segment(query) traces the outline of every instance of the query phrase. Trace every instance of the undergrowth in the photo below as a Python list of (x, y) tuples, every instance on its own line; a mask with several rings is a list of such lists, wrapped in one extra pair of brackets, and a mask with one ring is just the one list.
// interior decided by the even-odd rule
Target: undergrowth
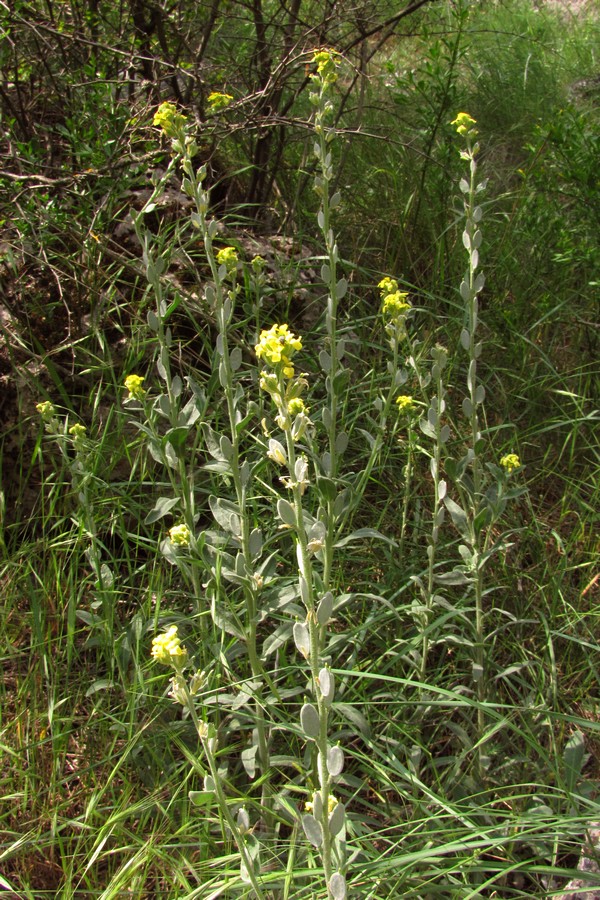
[[(267, 67), (241, 17), (202, 32), (223, 78), (202, 100), (202, 128), (185, 106), (132, 92), (130, 105), (102, 79), (74, 84), (64, 44), (67, 118), (57, 126), (66, 181), (36, 180), (41, 132), (10, 94), (26, 90), (23, 68), (0, 94), (16, 167), (1, 174), (13, 208), (4, 223), (3, 373), (15, 411), (2, 443), (2, 616), (0, 886), (13, 897), (333, 898), (526, 898), (559, 895), (574, 876), (590, 826), (599, 819), (598, 540), (597, 190), (592, 17), (566, 36), (558, 13), (517, 4), (486, 10), (459, 3), (402, 20), (375, 53), (292, 47), (277, 10), (266, 9), (285, 87), (268, 148), (243, 137), (244, 111), (257, 99), (228, 55), (237, 28), (259, 74)], [(170, 76), (191, 79), (183, 41)], [(327, 33), (342, 50), (347, 35), (337, 20)], [(296, 117), (284, 122), (286, 91), (294, 95)], [(75, 3), (55, 36), (80, 21)], [(17, 4), (6, 27), (24, 27)], [(272, 168), (255, 175), (268, 149)]]

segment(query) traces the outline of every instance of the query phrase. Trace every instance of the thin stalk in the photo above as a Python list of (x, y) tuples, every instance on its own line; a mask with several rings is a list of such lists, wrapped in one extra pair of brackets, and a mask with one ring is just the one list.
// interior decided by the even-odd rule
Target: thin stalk
[[(196, 207), (194, 223), (199, 229), (203, 237), (205, 253), (211, 272), (215, 293), (215, 314), (219, 333), (220, 377), (226, 400), (231, 445), (230, 472), (234, 487), (241, 525), (241, 548), (246, 572), (249, 580), (255, 567), (250, 545), (250, 517), (245, 514), (249, 473), (248, 467), (242, 463), (238, 423), (240, 419), (237, 407), (234, 376), (229, 344), (229, 327), (233, 313), (233, 301), (235, 297), (235, 287), (225, 295), (223, 279), (220, 275), (213, 244), (213, 230), (207, 221), (208, 197), (189, 157), (183, 156), (183, 169), (189, 181), (187, 190)], [(261, 686), (255, 688), (254, 711), (258, 742), (258, 764), (263, 777), (262, 788), (262, 804), (265, 811), (268, 828), (273, 826), (272, 808), (273, 790), (269, 777), (270, 767), (269, 735), (265, 719)], [(252, 676), (260, 685), (265, 678), (265, 673), (257, 647), (257, 623), (258, 614), (255, 589), (247, 583), (243, 588), (246, 611), (246, 644)]]
[(429, 628), (433, 606), (433, 599), (435, 594), (434, 577), (436, 554), (441, 517), (440, 512), (445, 492), (445, 482), (440, 480), (441, 460), (443, 444), (443, 432), (442, 417), (445, 407), (442, 372), (445, 361), (445, 351), (438, 347), (433, 352), (435, 362), (432, 367), (432, 375), (435, 380), (436, 388), (436, 396), (432, 398), (430, 410), (433, 414), (429, 419), (434, 421), (434, 448), (431, 460), (431, 470), (434, 486), (434, 498), (432, 514), (432, 529), (427, 549), (428, 563), (427, 580), (425, 602), (425, 627), (423, 632), (422, 643), (420, 678), (421, 683), (425, 682), (427, 673), (430, 644)]
[[(309, 632), (310, 648), (308, 658), (310, 668), (313, 693), (316, 700), (319, 719), (319, 733), (315, 740), (318, 753), (317, 762), (317, 771), (319, 787), (323, 808), (324, 820), (322, 824), (323, 840), (321, 851), (325, 881), (327, 885), (327, 897), (331, 896), (329, 885), (333, 873), (332, 858), (332, 839), (327, 823), (327, 819), (331, 789), (331, 776), (327, 767), (329, 710), (319, 687), (319, 677), (324, 640), (323, 628), (318, 623), (316, 612), (316, 601), (313, 569), (303, 515), (302, 488), (295, 477), (297, 455), (290, 427), (286, 427), (285, 431), (288, 465), (296, 524), (297, 553), (299, 572), (305, 589), (301, 591), (307, 612), (306, 620)], [(282, 383), (280, 389), (282, 396), (286, 389)]]
[(242, 834), (230, 811), (228, 802), (222, 785), (214, 752), (216, 739), (210, 736), (209, 727), (205, 722), (200, 721), (186, 680), (181, 675), (178, 679), (178, 686), (184, 691), (186, 704), (202, 745), (213, 781), (215, 793), (221, 814), (226, 822), (235, 841), (241, 856), (251, 884), (258, 900), (266, 900), (266, 897), (254, 872), (254, 864), (249, 854)]

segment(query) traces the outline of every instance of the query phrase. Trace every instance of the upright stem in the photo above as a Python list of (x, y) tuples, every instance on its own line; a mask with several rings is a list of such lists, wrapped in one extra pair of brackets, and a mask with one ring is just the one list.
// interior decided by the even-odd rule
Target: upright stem
[(467, 305), (468, 325), (468, 337), (461, 337), (469, 358), (469, 366), (467, 382), (468, 392), (468, 407), (470, 427), (470, 447), (468, 453), (470, 457), (472, 478), (469, 524), (471, 548), (475, 573), (474, 582), (475, 620), (474, 674), (478, 704), (478, 756), (480, 775), (483, 771), (485, 718), (484, 704), (486, 698), (485, 641), (483, 598), (482, 541), (482, 529), (476, 525), (478, 514), (482, 508), (481, 436), (478, 412), (478, 406), (483, 402), (484, 388), (477, 383), (477, 361), (482, 347), (475, 341), (478, 322), (478, 295), (483, 286), (483, 276), (477, 273), (481, 235), (478, 226), (481, 216), (481, 208), (476, 205), (476, 195), (481, 188), (476, 182), (477, 163), (475, 157), (479, 146), (472, 144), (471, 137), (467, 135), (467, 149), (462, 155), (469, 163), (469, 176), (468, 187), (464, 187), (466, 220), (463, 238), (468, 253), (469, 267), (462, 287)]
[(247, 487), (250, 474), (248, 465), (242, 462), (238, 424), (242, 417), (238, 411), (234, 375), (229, 344), (229, 327), (233, 313), (234, 289), (226, 294), (214, 251), (212, 223), (207, 223), (208, 197), (189, 157), (183, 156), (183, 168), (188, 180), (186, 188), (196, 207), (194, 223), (199, 229), (203, 237), (206, 258), (210, 267), (215, 293), (215, 310), (219, 336), (219, 376), (226, 400), (231, 445), (230, 472), (234, 487), (241, 525), (240, 543), (248, 582), (243, 588), (246, 611), (246, 644), (252, 676), (256, 682), (254, 711), (258, 742), (258, 763), (263, 778), (262, 801), (268, 825), (272, 827), (272, 787), (268, 776), (270, 769), (269, 737), (265, 719), (261, 684), (266, 675), (257, 649), (257, 608), (255, 591), (250, 582), (254, 565), (250, 544), (250, 519), (246, 513)]
[(255, 892), (257, 900), (266, 900), (260, 884), (254, 872), (254, 864), (249, 854), (242, 834), (230, 811), (228, 801), (223, 788), (214, 752), (216, 744), (216, 738), (210, 735), (209, 725), (199, 719), (194, 702), (185, 679), (181, 674), (178, 679), (178, 685), (185, 694), (186, 705), (191, 717), (202, 745), (209, 767), (220, 812), (228, 826), (235, 841), (241, 856), (251, 884)]
[(301, 486), (294, 476), (296, 468), (296, 451), (290, 427), (285, 429), (288, 466), (291, 478), (290, 483), (296, 522), (297, 558), (302, 587), (301, 591), (307, 612), (306, 622), (309, 632), (310, 648), (308, 658), (310, 668), (313, 693), (316, 700), (319, 719), (319, 733), (315, 740), (317, 751), (317, 771), (324, 818), (322, 825), (323, 839), (321, 854), (325, 879), (327, 886), (327, 897), (331, 896), (329, 886), (333, 872), (332, 857), (332, 839), (327, 823), (327, 819), (331, 789), (331, 776), (327, 766), (329, 709), (319, 685), (319, 676), (322, 666), (322, 656), (324, 641), (324, 629), (319, 625), (316, 613), (317, 602), (312, 564), (304, 522)]
[[(326, 385), (328, 401), (324, 422), (328, 437), (328, 450), (325, 474), (334, 481), (338, 477), (338, 398), (340, 366), (340, 350), (337, 339), (337, 318), (338, 302), (344, 295), (347, 286), (344, 278), (338, 282), (337, 269), (339, 254), (331, 224), (331, 213), (339, 199), (339, 195), (330, 198), (329, 187), (333, 177), (333, 171), (330, 144), (336, 132), (327, 128), (324, 123), (331, 106), (326, 97), (329, 85), (322, 80), (316, 99), (315, 131), (317, 135), (315, 149), (321, 174), (316, 180), (315, 186), (321, 200), (321, 206), (318, 216), (318, 224), (323, 235), (328, 262), (322, 267), (321, 274), (328, 291), (326, 314), (327, 350), (321, 357), (321, 363), (326, 376)], [(327, 518), (327, 539), (324, 551), (323, 583), (325, 592), (330, 589), (332, 571), (335, 528), (334, 499), (326, 500)]]

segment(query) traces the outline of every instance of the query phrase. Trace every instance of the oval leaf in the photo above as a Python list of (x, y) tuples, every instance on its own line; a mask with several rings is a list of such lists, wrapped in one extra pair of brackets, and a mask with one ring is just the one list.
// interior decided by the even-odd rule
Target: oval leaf
[(325, 704), (330, 705), (334, 699), (335, 682), (333, 673), (328, 668), (321, 668), (318, 678), (319, 686)]
[(301, 710), (300, 717), (301, 727), (305, 735), (309, 738), (314, 739), (318, 737), (320, 730), (320, 721), (317, 709), (311, 703), (305, 703)]
[(294, 509), (288, 501), (284, 499), (279, 499), (277, 503), (277, 510), (279, 517), (285, 525), (292, 527), (296, 527), (296, 521)]
[(342, 748), (338, 746), (330, 747), (327, 754), (327, 767), (329, 774), (333, 777), (337, 777), (343, 771), (344, 763), (344, 754)]
[(320, 625), (326, 625), (330, 619), (333, 609), (334, 600), (332, 592), (327, 592), (321, 600), (317, 609), (317, 620)]
[(305, 834), (310, 843), (317, 848), (322, 844), (323, 838), (322, 828), (319, 822), (311, 814), (307, 813), (302, 817), (302, 823)]
[(307, 659), (310, 653), (310, 639), (309, 630), (306, 624), (298, 622), (294, 624), (293, 631), (294, 642), (295, 642), (297, 648), (304, 658)]
[(339, 873), (335, 873), (331, 878), (329, 882), (329, 890), (332, 896), (333, 900), (345, 900), (347, 895), (346, 888), (346, 882), (343, 876)]
[(341, 831), (344, 826), (345, 818), (345, 807), (343, 803), (338, 803), (334, 808), (329, 818), (328, 825), (331, 836), (334, 837)]

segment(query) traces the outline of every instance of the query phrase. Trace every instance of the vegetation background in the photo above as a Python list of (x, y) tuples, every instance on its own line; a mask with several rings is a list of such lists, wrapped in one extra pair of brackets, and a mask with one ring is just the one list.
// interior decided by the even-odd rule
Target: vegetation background
[[(304, 338), (309, 373), (318, 372), (324, 294), (309, 94), (312, 51), (331, 46), (346, 60), (333, 92), (335, 127), (333, 188), (341, 194), (334, 225), (348, 290), (339, 307), (353, 384), (343, 395), (341, 417), (351, 438), (346, 465), (353, 468), (386, 377), (386, 339), (378, 327), (380, 279), (396, 277), (413, 298), (415, 341), (425, 349), (439, 341), (451, 350), (446, 375), (449, 400), (459, 409), (465, 364), (457, 349), (465, 317), (458, 289), (465, 268), (459, 181), (464, 172), (451, 122), (462, 109), (477, 119), (484, 197), (486, 286), (481, 298), (486, 439), (494, 454), (519, 453), (525, 492), (513, 501), (501, 528), (511, 539), (490, 565), (487, 648), (497, 716), (492, 732), (493, 774), (482, 784), (473, 775), (474, 738), (465, 713), (467, 644), (438, 626), (426, 696), (416, 700), (414, 578), (426, 568), (431, 489), (423, 436), (392, 425), (352, 523), (377, 529), (395, 543), (354, 542), (340, 549), (340, 589), (353, 599), (336, 619), (344, 698), (339, 735), (349, 761), (340, 786), (348, 811), (351, 897), (557, 897), (573, 879), (588, 825), (600, 819), (596, 787), (600, 776), (598, 446), (600, 150), (600, 29), (597, 5), (419, 0), (401, 9), (393, 2), (236, 0), (0, 1), (0, 372), (2, 395), (0, 564), (3, 681), (0, 687), (0, 887), (15, 897), (251, 897), (238, 883), (239, 859), (229, 836), (188, 798), (199, 785), (194, 734), (165, 695), (165, 680), (150, 663), (150, 644), (167, 611), (193, 637), (194, 619), (180, 571), (158, 552), (160, 523), (147, 518), (166, 482), (122, 407), (124, 377), (152, 371), (157, 342), (146, 326), (149, 298), (141, 250), (130, 212), (142, 209), (169, 163), (170, 149), (151, 122), (159, 103), (170, 99), (197, 124), (198, 164), (205, 163), (219, 238), (248, 262), (258, 253), (267, 263), (258, 301), (248, 266), (243, 271), (238, 337), (251, 349), (261, 328), (285, 321)], [(195, 374), (213, 399), (220, 388), (210, 370), (216, 331), (200, 287), (211, 277), (198, 238), (177, 236), (191, 205), (175, 174), (145, 221), (159, 250), (173, 246), (163, 281), (180, 300), (172, 319), (176, 371)], [(90, 438), (85, 517), (73, 446), (49, 441), (35, 406), (52, 400), (66, 425), (84, 421)], [(321, 897), (311, 881), (312, 860), (296, 830), (286, 825), (299, 876), (267, 896)], [(111, 574), (109, 604), (88, 550), (91, 540)], [(206, 500), (217, 476), (201, 460), (199, 493)], [(457, 540), (449, 530), (438, 553), (441, 561), (454, 558)], [(217, 113), (207, 99), (216, 90), (233, 98)]]

